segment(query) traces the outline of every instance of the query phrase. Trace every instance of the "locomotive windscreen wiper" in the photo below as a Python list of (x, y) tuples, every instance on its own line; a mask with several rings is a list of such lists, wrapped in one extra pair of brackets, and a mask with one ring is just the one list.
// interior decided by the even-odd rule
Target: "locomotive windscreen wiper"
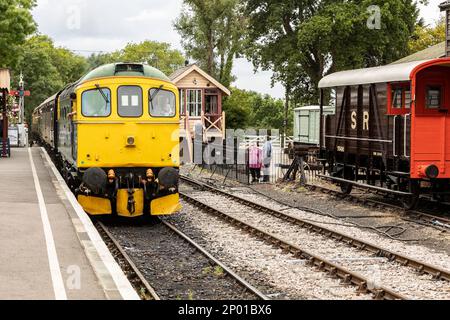
[[(157, 89), (156, 90), (150, 97), (150, 102), (153, 102), (153, 100), (157, 95), (163, 87), (163, 85), (162, 85)], [(153, 108), (153, 103), (152, 106)]]
[(100, 92), (104, 99), (107, 105), (109, 102), (109, 100), (105, 93), (104, 93), (102, 89), (101, 89), (99, 84), (96, 84), (95, 86), (98, 91)]

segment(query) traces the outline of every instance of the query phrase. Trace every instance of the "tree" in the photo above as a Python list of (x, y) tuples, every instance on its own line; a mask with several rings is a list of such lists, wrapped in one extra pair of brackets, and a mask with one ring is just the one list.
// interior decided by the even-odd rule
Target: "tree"
[(184, 64), (185, 59), (180, 51), (172, 49), (170, 44), (161, 42), (151, 41), (145, 41), (137, 44), (129, 43), (124, 49), (109, 53), (97, 54), (91, 55), (88, 59), (91, 69), (107, 63), (124, 62), (144, 62), (159, 69), (166, 74), (169, 75)]
[[(284, 118), (284, 104), (282, 100), (273, 98), (268, 95), (263, 95), (253, 91), (242, 90), (235, 88), (231, 88), (232, 93), (230, 97), (226, 98), (223, 105), (224, 109), (227, 113), (227, 127), (233, 129), (244, 129), (251, 128), (256, 130), (259, 129), (278, 129), (283, 126)], [(289, 108), (289, 119), (288, 124), (292, 128), (293, 111)], [(288, 130), (288, 135), (291, 130)]]
[(41, 35), (35, 35), (27, 40), (20, 48), (18, 56), (17, 66), (14, 70), (14, 74), (13, 83), (17, 85), (20, 72), (23, 72), (26, 85), (26, 89), (32, 92), (31, 96), (26, 98), (26, 117), (29, 121), (31, 116), (32, 110), (41, 104), (46, 99), (65, 87), (64, 86), (79, 79), (86, 72), (87, 64), (84, 58), (76, 55), (65, 49), (61, 48), (55, 48), (53, 42), (49, 37)]
[(17, 54), (19, 46), (23, 44), (27, 36), (31, 34), (35, 31), (36, 25), (32, 17), (31, 10), (35, 5), (35, 0), (0, 0), (0, 67), (14, 67), (17, 61)]
[(231, 88), (231, 95), (223, 100), (223, 108), (226, 113), (227, 128), (234, 129), (245, 129), (249, 127), (251, 123), (251, 118), (255, 100), (258, 94), (255, 92), (248, 91), (235, 88)]
[(421, 24), (417, 25), (416, 29), (413, 36), (408, 45), (410, 53), (414, 53), (420, 51), (437, 44), (441, 42), (445, 41), (445, 18), (441, 18), (438, 22), (434, 27), (429, 26), (425, 26)]
[(184, 8), (180, 16), (174, 23), (174, 27), (179, 32), (182, 37), (182, 44), (187, 54), (199, 63), (199, 65), (223, 84), (228, 87), (233, 80), (232, 71), (234, 59), (241, 53), (244, 39), (243, 33), (246, 29), (246, 20), (242, 14), (242, 9), (241, 1), (237, 0), (184, 0)]
[(418, 10), (416, 2), (412, 0), (289, 0), (282, 1), (272, 0), (246, 0), (246, 13), (249, 17), (249, 45), (247, 49), (247, 55), (253, 62), (255, 66), (275, 71), (274, 81), (281, 81), (288, 89), (287, 96), (293, 96), (297, 102), (318, 103), (318, 83), (322, 77), (329, 73), (345, 69), (374, 66), (391, 62), (409, 53), (408, 42), (418, 22)]

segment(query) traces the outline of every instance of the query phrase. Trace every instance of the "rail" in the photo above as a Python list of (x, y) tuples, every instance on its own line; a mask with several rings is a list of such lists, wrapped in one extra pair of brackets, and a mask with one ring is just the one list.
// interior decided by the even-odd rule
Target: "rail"
[(409, 266), (416, 269), (419, 272), (429, 274), (435, 278), (441, 280), (450, 281), (450, 271), (431, 265), (386, 249), (370, 243), (355, 238), (339, 232), (323, 227), (319, 225), (290, 215), (285, 213), (254, 202), (226, 192), (209, 185), (194, 180), (184, 176), (182, 176), (182, 181), (195, 185), (232, 199), (251, 208), (254, 208), (262, 212), (276, 217), (310, 231), (356, 248), (363, 250), (368, 251), (381, 257), (388, 257), (391, 261), (395, 261), (403, 266)]
[(348, 270), (327, 260), (324, 258), (307, 251), (296, 245), (283, 240), (269, 233), (214, 208), (209, 205), (194, 198), (184, 193), (180, 193), (182, 198), (189, 203), (199, 208), (220, 218), (230, 224), (270, 245), (280, 248), (283, 252), (288, 253), (299, 259), (307, 260), (310, 265), (317, 267), (323, 272), (325, 272), (341, 279), (346, 283), (356, 286), (359, 292), (369, 292), (373, 294), (375, 299), (396, 300), (404, 300), (407, 298), (386, 287), (372, 288), (368, 286), (369, 280), (357, 273)]

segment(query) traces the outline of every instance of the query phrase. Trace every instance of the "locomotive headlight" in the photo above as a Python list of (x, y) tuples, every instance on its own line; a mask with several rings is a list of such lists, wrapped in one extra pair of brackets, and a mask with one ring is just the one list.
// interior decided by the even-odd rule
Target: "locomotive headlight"
[(132, 136), (131, 136), (127, 138), (127, 145), (130, 146), (134, 146), (135, 144), (135, 138)]

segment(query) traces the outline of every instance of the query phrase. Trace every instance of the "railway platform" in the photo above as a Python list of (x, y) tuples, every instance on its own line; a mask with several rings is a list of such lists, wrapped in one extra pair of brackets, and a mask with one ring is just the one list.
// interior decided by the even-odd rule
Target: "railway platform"
[(0, 159), (0, 300), (19, 300), (135, 300), (140, 299), (121, 269), (114, 259), (90, 220), (81, 208), (44, 150), (40, 148), (27, 148), (23, 149), (12, 149), (12, 158)]

